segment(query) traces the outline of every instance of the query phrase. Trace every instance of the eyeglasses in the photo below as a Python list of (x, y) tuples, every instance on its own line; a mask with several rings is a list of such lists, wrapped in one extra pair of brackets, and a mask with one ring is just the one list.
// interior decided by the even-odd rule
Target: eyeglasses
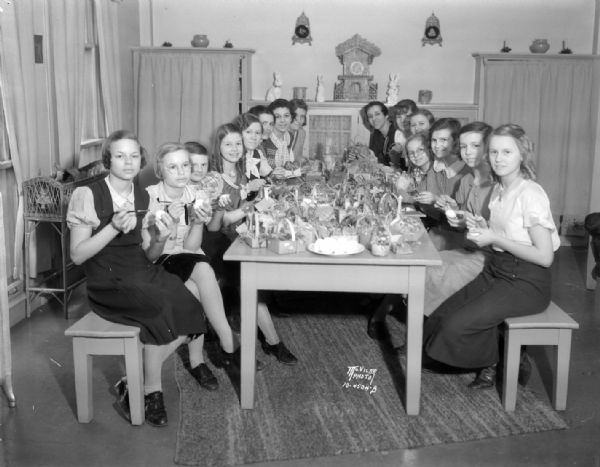
[(171, 174), (176, 174), (180, 172), (180, 171), (185, 172), (191, 171), (191, 165), (188, 161), (188, 163), (184, 163), (180, 165), (171, 164), (163, 166), (165, 170)]
[(419, 148), (418, 148), (414, 151), (408, 151), (407, 153), (408, 157), (412, 157), (421, 156), (425, 154), (426, 154), (426, 152), (425, 148), (421, 147)]

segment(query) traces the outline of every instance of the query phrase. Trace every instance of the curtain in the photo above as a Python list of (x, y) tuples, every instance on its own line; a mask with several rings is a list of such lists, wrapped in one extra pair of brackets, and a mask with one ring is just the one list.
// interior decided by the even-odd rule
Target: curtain
[(100, 82), (102, 93), (102, 97), (106, 120), (106, 134), (122, 128), (121, 99), (121, 88), (118, 31), (118, 4), (114, 2), (106, 2), (106, 0), (94, 0), (100, 64)]
[(579, 223), (587, 213), (593, 163), (593, 135), (592, 94), (593, 60), (568, 58), (563, 59), (500, 61), (487, 61), (484, 94), (485, 104), (483, 119), (493, 126), (509, 122), (521, 125), (536, 145), (536, 166), (539, 182), (547, 192), (555, 218), (563, 220), (563, 225)]
[(352, 115), (313, 115), (309, 115), (309, 123), (310, 145), (308, 149), (308, 153), (311, 158), (315, 156), (320, 159), (326, 154), (336, 155), (341, 158), (344, 151), (352, 142)]
[(81, 126), (84, 90), (84, 65), (85, 29), (85, 2), (78, 0), (53, 0), (48, 2), (49, 24), (50, 73), (54, 99), (54, 118), (57, 154), (56, 159), (60, 167), (65, 168), (76, 166), (78, 161), (81, 141)]
[(240, 56), (235, 54), (206, 52), (166, 50), (147, 51), (143, 50), (134, 50), (134, 85), (136, 112), (135, 117), (136, 130), (141, 142), (152, 155), (163, 142), (183, 142), (191, 140), (208, 143), (212, 133), (217, 126), (230, 121), (238, 114), (240, 65)]
[(18, 206), (15, 218), (15, 228), (13, 252), (13, 278), (22, 278), (22, 248), (24, 235), (22, 182), (38, 173), (39, 165), (35, 149), (36, 115), (34, 84), (33, 7), (31, 2), (12, 2), (12, 5), (6, 5), (0, 17), (0, 92), (5, 115), (5, 121), (9, 150), (17, 186)]

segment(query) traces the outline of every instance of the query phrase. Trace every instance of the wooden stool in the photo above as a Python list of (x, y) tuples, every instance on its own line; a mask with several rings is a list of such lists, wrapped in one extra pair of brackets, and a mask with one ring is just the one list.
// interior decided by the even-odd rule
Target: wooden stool
[(504, 338), (505, 347), (502, 403), (506, 411), (515, 411), (520, 356), (520, 349), (522, 345), (551, 345), (557, 347), (556, 352), (557, 359), (553, 382), (553, 405), (556, 410), (565, 410), (567, 397), (571, 344), (572, 329), (579, 329), (579, 324), (553, 302), (547, 308), (543, 313), (505, 319), (506, 330)]
[(89, 423), (93, 417), (92, 376), (92, 355), (124, 355), (125, 359), (128, 386), (131, 421), (132, 425), (141, 425), (144, 421), (143, 373), (142, 352), (142, 345), (139, 339), (139, 328), (110, 322), (100, 317), (93, 312), (89, 312), (65, 331), (65, 335), (73, 338), (73, 351), (78, 422), (83, 423)]

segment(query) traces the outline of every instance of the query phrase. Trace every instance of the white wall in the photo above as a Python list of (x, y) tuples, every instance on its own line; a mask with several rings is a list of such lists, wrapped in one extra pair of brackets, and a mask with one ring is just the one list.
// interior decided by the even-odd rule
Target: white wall
[[(205, 33), (211, 41), (209, 47), (221, 47), (228, 38), (236, 47), (255, 49), (252, 99), (263, 99), (267, 88), (271, 85), (273, 70), (281, 71), (284, 82), (283, 97), (291, 97), (293, 86), (308, 86), (308, 98), (314, 98), (317, 72), (325, 75), (326, 99), (333, 99), (333, 85), (342, 69), (334, 51), (336, 46), (356, 33), (378, 46), (383, 53), (374, 60), (371, 70), (379, 87), (378, 99), (385, 100), (388, 77), (391, 72), (401, 74), (401, 96), (416, 99), (419, 89), (432, 89), (434, 103), (473, 103), (474, 67), (472, 52), (498, 52), (504, 39), (515, 53), (528, 52), (528, 47), (534, 38), (547, 38), (551, 45), (549, 54), (560, 51), (562, 39), (576, 53), (592, 53), (595, 5), (593, 0), (298, 0), (140, 0), (141, 18), (152, 18), (150, 25), (140, 25), (141, 29), (150, 31), (148, 42), (140, 44), (158, 46), (167, 41), (178, 47), (190, 46), (193, 34)], [(303, 11), (310, 18), (313, 43), (292, 45), (291, 39), (296, 19)], [(421, 45), (425, 23), (432, 12), (440, 19), (443, 46)]]

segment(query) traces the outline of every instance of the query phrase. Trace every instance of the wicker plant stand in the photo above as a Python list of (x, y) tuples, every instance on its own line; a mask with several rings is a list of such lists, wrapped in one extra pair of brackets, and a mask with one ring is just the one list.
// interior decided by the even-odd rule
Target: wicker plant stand
[[(25, 238), (25, 269), (26, 317), (30, 316), (32, 302), (42, 294), (50, 294), (62, 304), (65, 318), (68, 318), (68, 303), (72, 290), (86, 280), (81, 276), (74, 280), (69, 281), (69, 273), (75, 266), (70, 260), (68, 252), (69, 248), (69, 233), (66, 221), (66, 215), (71, 194), (76, 187), (88, 185), (93, 182), (106, 176), (106, 174), (101, 174), (96, 176), (67, 183), (63, 183), (48, 177), (39, 177), (28, 180), (23, 183), (23, 187), (25, 206), (24, 210)], [(34, 279), (30, 273), (30, 245), (31, 237), (41, 223), (49, 223), (60, 238), (61, 259), (60, 266), (53, 269)]]

